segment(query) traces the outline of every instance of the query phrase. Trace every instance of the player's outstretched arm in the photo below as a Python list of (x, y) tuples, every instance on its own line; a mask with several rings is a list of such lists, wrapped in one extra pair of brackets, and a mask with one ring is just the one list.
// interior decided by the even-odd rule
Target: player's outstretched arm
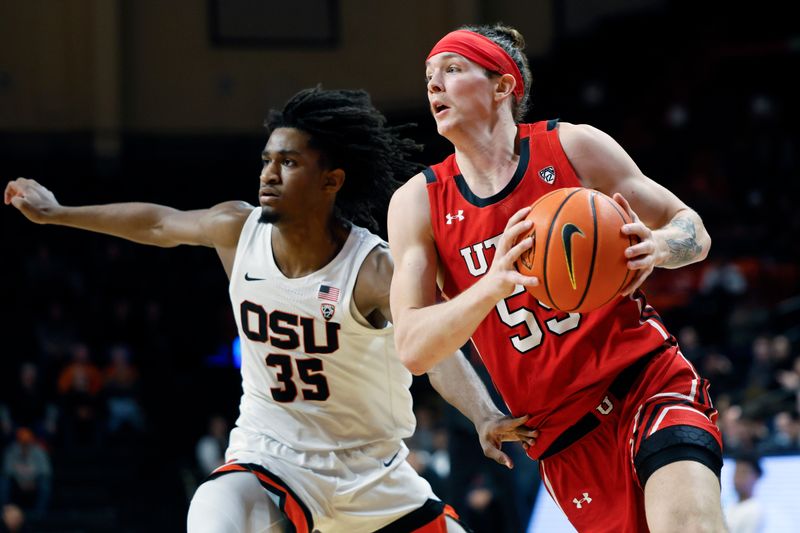
[(441, 361), (427, 373), (432, 386), (446, 401), (455, 407), (475, 425), (484, 455), (509, 468), (513, 468), (513, 461), (501, 449), (502, 443), (519, 441), (525, 449), (535, 444), (538, 431), (525, 426), (529, 416), (514, 418), (504, 415), (494, 404), (485, 386), (473, 368), (459, 350), (452, 356)]
[(40, 224), (53, 224), (72, 227), (115, 236), (139, 243), (164, 247), (171, 247), (183, 244), (208, 246), (220, 249), (234, 248), (243, 224), (252, 207), (244, 202), (225, 202), (209, 209), (185, 211), (150, 203), (120, 203), (85, 206), (64, 206), (59, 203), (52, 192), (34, 180), (19, 178), (8, 183), (4, 193), (5, 205), (12, 205), (31, 221)]
[(391, 290), (391, 305), (394, 321), (397, 350), (404, 364), (413, 374), (421, 375), (465, 344), (480, 323), (498, 302), (512, 293), (516, 284), (531, 285), (538, 284), (538, 279), (521, 275), (514, 267), (514, 261), (532, 245), (530, 237), (515, 245), (516, 238), (530, 229), (531, 224), (523, 220), (530, 208), (522, 210), (511, 217), (496, 247), (496, 253), (489, 271), (476, 283), (457, 297), (442, 303), (436, 303), (438, 257), (433, 238), (424, 175), (418, 174), (397, 190), (390, 203), (388, 218), (389, 243), (395, 264)]
[(637, 273), (623, 293), (627, 295), (636, 290), (656, 267), (677, 268), (703, 260), (708, 254), (711, 244), (711, 239), (699, 215), (669, 190), (645, 176), (625, 150), (610, 136), (592, 126), (563, 123), (559, 125), (559, 135), (566, 154), (585, 186), (596, 189), (614, 198), (634, 221), (621, 229), (625, 234), (637, 237), (638, 242), (627, 249), (628, 267)]

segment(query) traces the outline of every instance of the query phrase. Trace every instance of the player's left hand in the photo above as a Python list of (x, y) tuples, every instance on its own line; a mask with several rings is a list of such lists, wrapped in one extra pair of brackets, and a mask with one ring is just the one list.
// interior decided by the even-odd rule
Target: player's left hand
[(656, 253), (658, 248), (652, 230), (641, 221), (628, 202), (621, 194), (617, 193), (612, 197), (627, 213), (633, 222), (623, 225), (621, 230), (623, 234), (637, 238), (638, 242), (625, 250), (625, 256), (628, 260), (627, 267), (634, 272), (634, 276), (620, 294), (626, 297), (636, 291), (653, 271), (656, 265), (657, 257)]
[(529, 414), (521, 417), (513, 418), (509, 416), (503, 416), (486, 420), (476, 427), (484, 454), (488, 457), (509, 468), (513, 468), (513, 460), (501, 450), (502, 442), (521, 442), (525, 450), (534, 445), (539, 432), (525, 425), (529, 418)]

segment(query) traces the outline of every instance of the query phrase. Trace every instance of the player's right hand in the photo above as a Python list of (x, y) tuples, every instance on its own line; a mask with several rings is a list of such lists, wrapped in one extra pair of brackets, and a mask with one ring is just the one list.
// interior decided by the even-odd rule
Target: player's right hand
[(502, 442), (520, 442), (525, 450), (534, 445), (539, 435), (539, 431), (531, 428), (526, 425), (531, 415), (526, 415), (515, 418), (506, 415), (486, 420), (476, 426), (481, 446), (486, 457), (490, 458), (510, 469), (513, 468), (513, 462), (509, 456), (502, 451)]
[(515, 266), (517, 259), (526, 251), (532, 247), (533, 243), (531, 236), (516, 242), (519, 237), (532, 229), (533, 223), (524, 218), (530, 213), (531, 207), (525, 207), (511, 216), (496, 246), (496, 251), (492, 264), (485, 277), (487, 281), (494, 284), (495, 294), (498, 301), (507, 297), (513, 293), (516, 285), (533, 286), (539, 286), (538, 278), (531, 276), (525, 276), (518, 272)]
[(12, 205), (31, 221), (40, 224), (46, 223), (54, 210), (60, 206), (52, 192), (34, 180), (23, 178), (19, 178), (8, 183), (4, 192), (4, 203), (7, 205)]

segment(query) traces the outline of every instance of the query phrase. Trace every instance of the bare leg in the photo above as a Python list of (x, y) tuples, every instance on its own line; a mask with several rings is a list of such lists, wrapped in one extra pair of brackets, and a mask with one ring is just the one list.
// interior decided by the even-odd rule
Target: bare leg
[(282, 533), (287, 523), (286, 518), (254, 475), (248, 472), (233, 472), (204, 483), (196, 490), (191, 502), (187, 522), (188, 533)]
[(692, 461), (678, 461), (658, 469), (649, 478), (645, 486), (645, 507), (648, 526), (652, 533), (721, 533), (727, 531), (722, 514), (719, 482), (716, 476), (709, 468), (698, 462)]

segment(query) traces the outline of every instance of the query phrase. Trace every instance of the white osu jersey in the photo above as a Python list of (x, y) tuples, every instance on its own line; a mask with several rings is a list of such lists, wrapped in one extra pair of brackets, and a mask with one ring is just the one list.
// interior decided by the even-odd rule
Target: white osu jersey
[(263, 434), (298, 451), (328, 451), (357, 447), (380, 441), (404, 439), (412, 435), (415, 427), (410, 390), (412, 376), (396, 357), (392, 326), (376, 330), (353, 316), (352, 293), (360, 267), (371, 250), (386, 243), (365, 229), (353, 225), (343, 248), (329, 264), (309, 275), (293, 279), (285, 277), (274, 262), (271, 244), (272, 225), (258, 222), (261, 210), (257, 206), (248, 218), (240, 235), (232, 272), (229, 291), (241, 341), (243, 390), (237, 426)]

